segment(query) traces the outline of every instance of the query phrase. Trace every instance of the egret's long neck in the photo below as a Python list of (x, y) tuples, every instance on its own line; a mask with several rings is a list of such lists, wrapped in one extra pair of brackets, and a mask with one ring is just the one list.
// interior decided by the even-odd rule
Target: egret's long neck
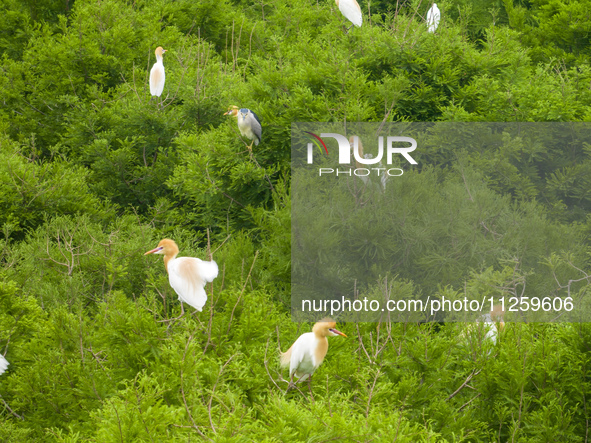
[(328, 349), (328, 341), (326, 336), (322, 336), (318, 334), (315, 334), (317, 339), (318, 339), (318, 343), (316, 348), (315, 351), (315, 356), (316, 364), (319, 365), (324, 359), (327, 353)]
[(158, 63), (162, 64), (163, 60), (162, 55), (158, 54), (156, 54), (157, 63)]
[(164, 256), (164, 261), (165, 267), (168, 274), (168, 263), (172, 260), (174, 260), (177, 254), (178, 253), (173, 253), (175, 254), (168, 254)]

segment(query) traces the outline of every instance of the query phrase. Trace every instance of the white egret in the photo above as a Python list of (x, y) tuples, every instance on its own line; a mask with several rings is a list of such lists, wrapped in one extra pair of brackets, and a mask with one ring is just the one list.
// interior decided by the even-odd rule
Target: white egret
[(302, 334), (286, 352), (281, 354), (280, 358), (281, 366), (285, 367), (289, 366), (290, 381), (293, 381), (294, 374), (301, 381), (308, 379), (322, 363), (328, 351), (328, 342), (327, 337), (340, 335), (346, 337), (346, 335), (336, 329), (336, 323), (330, 319), (324, 319), (314, 324), (312, 332)]
[(497, 338), (500, 331), (502, 331), (505, 325), (503, 318), (504, 310), (503, 312), (500, 305), (495, 305), (490, 313), (481, 316), (480, 321), (484, 322), (487, 332), (485, 338), (491, 340), (495, 345), (497, 342)]
[[(153, 254), (163, 254), (165, 267), (169, 276), (169, 283), (178, 295), (180, 301), (188, 304), (200, 312), (207, 301), (207, 295), (204, 288), (207, 282), (211, 282), (218, 276), (218, 267), (215, 261), (204, 261), (198, 258), (188, 257), (175, 258), (179, 252), (178, 247), (174, 241), (169, 239), (164, 239), (159, 242), (158, 247), (145, 253), (144, 255)], [(184, 314), (184, 309), (181, 302), (181, 307)]]
[(162, 47), (158, 47), (155, 51), (156, 58), (156, 62), (153, 66), (150, 72), (150, 77), (149, 82), (151, 95), (160, 97), (163, 91), (164, 86), (165, 82), (165, 72), (163, 64), (163, 55), (166, 51)]
[(469, 325), (467, 332), (469, 333), (475, 330), (485, 332), (484, 339), (491, 341), (493, 345), (496, 345), (499, 333), (503, 330), (505, 325), (504, 320), (504, 312), (501, 305), (493, 305), (493, 310), (479, 317), (475, 324)]
[(427, 19), (426, 19), (428, 27), (428, 32), (433, 33), (437, 28), (440, 21), (440, 11), (435, 2), (433, 5), (429, 10), (427, 13)]
[(344, 16), (354, 25), (358, 27), (362, 27), (362, 16), (361, 9), (359, 5), (356, 0), (335, 0), (336, 5)]
[(4, 357), (1, 353), (0, 355), (0, 375), (2, 375), (7, 369), (9, 365), (9, 363)]

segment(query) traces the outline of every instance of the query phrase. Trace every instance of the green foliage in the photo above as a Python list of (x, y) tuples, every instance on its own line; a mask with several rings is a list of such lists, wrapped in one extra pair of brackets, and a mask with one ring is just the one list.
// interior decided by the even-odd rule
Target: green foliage
[[(311, 326), (290, 322), (291, 241), (307, 242), (316, 252), (304, 262), (329, 271), (329, 278), (307, 289), (312, 294), (335, 288), (375, 298), (386, 280), (398, 297), (526, 294), (587, 295), (591, 222), (591, 141), (581, 150), (571, 144), (572, 133), (543, 132), (499, 133), (474, 141), (471, 127), (435, 125), (416, 152), (419, 166), (387, 184), (392, 192), (382, 196), (345, 179), (338, 213), (324, 214), (316, 182), (297, 183), (312, 192), (294, 199), (293, 208), (307, 208), (314, 222), (291, 237), (290, 127), (293, 122), (506, 121), (590, 121), (589, 0), (476, 1), (454, 0), (439, 4), (443, 17), (436, 33), (428, 33), (424, 17), (430, 5), (416, 1), (360, 1), (365, 24), (344, 33), (346, 21), (332, 0), (119, 1), (0, 0), (0, 230), (0, 351), (11, 364), (0, 378), (0, 442), (260, 441), (458, 441), (584, 441), (587, 434), (591, 329), (588, 324), (507, 324), (494, 345), (480, 328), (457, 323), (420, 325), (391, 323), (339, 325), (350, 338), (330, 337), (330, 351), (308, 387), (301, 383), (290, 389), (276, 356)], [(166, 236), (178, 242), (181, 256), (213, 257), (221, 273), (206, 289), (209, 298), (203, 312), (181, 312), (160, 257), (142, 255)], [(262, 120), (263, 140), (250, 154), (233, 118), (222, 116), (230, 105), (252, 108)], [(165, 47), (166, 84), (161, 98), (149, 96), (148, 75), (157, 45)], [(356, 281), (346, 263), (358, 258), (365, 281)], [(301, 257), (292, 264), (294, 273), (304, 273)]]
[(47, 214), (65, 214), (72, 215), (86, 213), (91, 216), (97, 216), (101, 208), (100, 199), (88, 189), (86, 170), (59, 157), (51, 161), (40, 159), (35, 148), (35, 140), (33, 135), (30, 145), (20, 146), (6, 138), (0, 139), (0, 182), (3, 192), (0, 198), (0, 223), (8, 233), (22, 237), (22, 232), (28, 229), (35, 229), (42, 223)]

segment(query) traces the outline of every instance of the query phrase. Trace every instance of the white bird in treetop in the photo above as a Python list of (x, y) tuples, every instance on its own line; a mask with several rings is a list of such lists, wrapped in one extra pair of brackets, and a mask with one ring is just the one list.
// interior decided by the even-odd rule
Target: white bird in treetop
[(165, 72), (163, 64), (163, 55), (166, 51), (162, 47), (158, 47), (155, 51), (156, 58), (156, 62), (153, 66), (150, 72), (150, 77), (149, 82), (151, 95), (160, 97), (163, 91), (164, 86), (165, 82)]
[(336, 5), (344, 16), (354, 25), (358, 27), (362, 27), (362, 16), (361, 9), (359, 5), (356, 0), (335, 0)]
[[(188, 257), (176, 258), (179, 250), (175, 242), (169, 239), (164, 239), (159, 242), (158, 247), (145, 253), (144, 255), (153, 254), (163, 254), (165, 267), (169, 276), (169, 283), (178, 295), (180, 301), (188, 304), (200, 312), (207, 301), (207, 295), (204, 288), (207, 282), (211, 282), (218, 276), (218, 267), (215, 261), (204, 261), (198, 258)], [(181, 302), (181, 307), (184, 314), (184, 309)]]
[(4, 357), (1, 353), (0, 356), (0, 375), (1, 375), (7, 370), (9, 363)]
[(483, 331), (485, 334), (484, 339), (490, 340), (495, 345), (496, 345), (499, 332), (503, 330), (505, 325), (503, 317), (505, 315), (501, 305), (493, 305), (493, 310), (488, 313), (481, 316), (480, 317), (475, 324), (471, 324), (466, 332), (470, 333), (473, 331), (480, 331), (479, 336)]
[(434, 2), (433, 5), (429, 10), (427, 13), (427, 18), (428, 32), (433, 33), (437, 29), (440, 19), (440, 11), (437, 6)]
[(262, 137), (262, 127), (259, 118), (254, 112), (249, 109), (245, 108), (240, 109), (238, 106), (230, 106), (224, 115), (229, 115), (237, 118), (237, 123), (241, 134), (251, 140), (253, 141), (248, 148), (252, 153), (252, 147), (253, 143), (258, 146)]
[(327, 337), (340, 335), (346, 337), (346, 335), (336, 329), (336, 323), (328, 318), (320, 321), (315, 324), (312, 331), (301, 335), (285, 353), (281, 353), (280, 360), (282, 368), (289, 365), (290, 381), (292, 381), (294, 375), (299, 378), (299, 381), (303, 381), (309, 378), (322, 363), (327, 353), (328, 347), (328, 342)]
[(490, 339), (496, 345), (498, 333), (503, 330), (505, 324), (503, 318), (504, 312), (502, 309), (501, 305), (495, 305), (490, 313), (481, 316), (481, 320), (486, 325), (487, 331), (485, 338)]

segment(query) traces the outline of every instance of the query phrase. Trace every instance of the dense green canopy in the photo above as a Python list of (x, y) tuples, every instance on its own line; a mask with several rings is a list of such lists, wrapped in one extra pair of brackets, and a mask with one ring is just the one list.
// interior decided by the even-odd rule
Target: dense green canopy
[[(304, 386), (286, 392), (286, 372), (279, 369), (278, 348), (285, 349), (312, 326), (290, 321), (291, 124), (295, 122), (495, 121), (572, 122), (591, 121), (591, 0), (470, 1), (454, 0), (438, 3), (442, 18), (436, 33), (428, 33), (424, 17), (432, 2), (362, 0), (363, 27), (351, 29), (332, 0), (177, 0), (101, 1), (0, 0), (0, 351), (11, 364), (0, 378), (0, 442), (309, 441), (438, 441), (587, 442), (591, 417), (586, 394), (591, 394), (591, 328), (586, 324), (508, 324), (495, 345), (464, 324), (338, 324), (350, 338), (331, 338), (327, 358), (312, 379), (313, 400)], [(584, 295), (589, 271), (591, 219), (591, 148), (510, 142), (484, 148), (467, 147), (460, 153), (438, 142), (419, 151), (420, 165), (395, 185), (409, 211), (401, 212), (388, 242), (356, 243), (353, 234), (368, 227), (364, 220), (347, 217), (337, 228), (352, 235), (348, 252), (360, 254), (375, 281), (385, 276), (370, 264), (375, 255), (392, 259), (391, 286), (400, 294), (433, 296), (477, 291), (485, 295), (519, 294), (525, 285), (534, 296)], [(214, 257), (221, 273), (207, 289), (209, 299), (203, 311), (177, 319), (181, 308), (159, 257), (142, 255), (166, 236), (178, 242), (181, 256)], [(222, 116), (231, 104), (252, 109), (261, 119), (264, 136), (251, 157), (233, 119)], [(157, 45), (165, 48), (166, 83), (160, 100), (149, 96), (148, 77)]]

